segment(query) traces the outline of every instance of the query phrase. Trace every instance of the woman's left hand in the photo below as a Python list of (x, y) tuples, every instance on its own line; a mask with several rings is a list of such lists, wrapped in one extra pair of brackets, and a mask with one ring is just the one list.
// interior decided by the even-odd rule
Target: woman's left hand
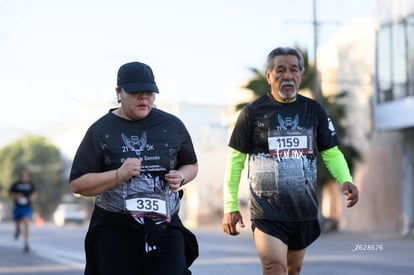
[(175, 192), (179, 191), (180, 187), (182, 186), (182, 182), (184, 178), (183, 174), (180, 171), (176, 170), (170, 170), (165, 176), (165, 178), (172, 192)]

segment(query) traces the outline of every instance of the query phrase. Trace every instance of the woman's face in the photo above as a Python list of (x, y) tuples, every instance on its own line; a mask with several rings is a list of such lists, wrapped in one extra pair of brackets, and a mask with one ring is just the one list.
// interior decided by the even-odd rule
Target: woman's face
[(130, 120), (139, 120), (145, 118), (150, 112), (154, 104), (155, 98), (155, 92), (150, 92), (126, 93), (122, 88), (118, 91), (118, 95), (121, 102), (121, 108), (122, 115), (125, 119)]

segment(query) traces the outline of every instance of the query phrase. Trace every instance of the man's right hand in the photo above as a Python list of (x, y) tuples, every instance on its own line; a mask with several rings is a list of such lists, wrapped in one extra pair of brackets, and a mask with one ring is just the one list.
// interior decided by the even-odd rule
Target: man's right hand
[(245, 227), (242, 216), (239, 211), (234, 211), (236, 212), (224, 213), (224, 215), (222, 221), (223, 231), (228, 234), (233, 235), (238, 235), (240, 232), (237, 231), (236, 226), (238, 222), (241, 228)]

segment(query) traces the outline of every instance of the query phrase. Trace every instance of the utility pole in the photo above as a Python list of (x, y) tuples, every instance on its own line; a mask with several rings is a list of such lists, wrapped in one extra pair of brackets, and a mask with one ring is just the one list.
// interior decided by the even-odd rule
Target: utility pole
[[(314, 64), (314, 68), (315, 72), (313, 84), (313, 93), (315, 97), (315, 98), (319, 98), (321, 95), (321, 90), (319, 78), (318, 66), (317, 57), (318, 39), (318, 35), (319, 27), (321, 23), (322, 22), (318, 21), (317, 12), (317, 0), (312, 0), (313, 20), (312, 19), (313, 30), (313, 42)], [(338, 24), (338, 22), (334, 22), (332, 23)], [(324, 24), (330, 22), (323, 22)], [(304, 23), (302, 22), (295, 22), (298, 23)], [(305, 23), (309, 25), (309, 22)]]
[(321, 94), (319, 82), (319, 78), (317, 57), (318, 37), (318, 31), (319, 23), (317, 19), (317, 13), (316, 0), (313, 0), (313, 32), (314, 38), (313, 36), (314, 48), (314, 66), (315, 74), (314, 76), (313, 91), (316, 98), (317, 100), (321, 95)]

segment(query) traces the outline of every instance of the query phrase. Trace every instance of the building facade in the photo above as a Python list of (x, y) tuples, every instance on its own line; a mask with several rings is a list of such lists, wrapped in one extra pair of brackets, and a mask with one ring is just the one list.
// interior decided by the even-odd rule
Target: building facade
[(379, 0), (376, 3), (376, 16), (370, 20), (355, 22), (342, 31), (331, 45), (327, 45), (318, 52), (318, 61), (320, 65), (322, 90), (329, 93), (348, 91), (348, 97), (344, 103), (347, 107), (346, 123), (349, 135), (344, 142), (348, 142), (358, 149), (362, 156), (353, 173), (354, 181), (360, 191), (360, 200), (356, 206), (350, 209), (346, 209), (336, 186), (328, 186), (325, 191), (322, 206), (325, 214), (339, 220), (339, 229), (345, 231), (412, 235), (414, 231), (414, 0), (391, 1)]
[(395, 164), (395, 172), (399, 181), (391, 181), (390, 185), (399, 185), (395, 190), (399, 192), (400, 210), (398, 229), (403, 235), (414, 233), (414, 129), (414, 1), (376, 1), (378, 10), (376, 40), (376, 59), (374, 79), (375, 87), (373, 101), (373, 117), (374, 129), (382, 134), (387, 140), (385, 146), (390, 148), (391, 154), (385, 162), (391, 161)]

